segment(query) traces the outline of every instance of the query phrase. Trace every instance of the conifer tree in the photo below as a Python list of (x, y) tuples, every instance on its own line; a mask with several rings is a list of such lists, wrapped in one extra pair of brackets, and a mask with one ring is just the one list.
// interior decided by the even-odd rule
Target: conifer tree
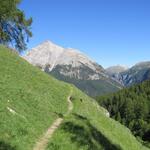
[(14, 48), (15, 48), (19, 51), (25, 50), (26, 48), (26, 44), (31, 36), (32, 36), (32, 34), (30, 30), (32, 22), (32, 18), (26, 19), (24, 12), (19, 9), (18, 6), (20, 4), (21, 0), (0, 0), (0, 44), (4, 44), (8, 46), (10, 46), (10, 45)]

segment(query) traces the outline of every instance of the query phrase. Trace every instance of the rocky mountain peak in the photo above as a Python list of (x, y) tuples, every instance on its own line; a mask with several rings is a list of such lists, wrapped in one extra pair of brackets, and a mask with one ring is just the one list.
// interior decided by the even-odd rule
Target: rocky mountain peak
[(98, 64), (83, 53), (81, 51), (71, 48), (64, 48), (53, 43), (49, 41), (46, 41), (36, 47), (31, 49), (28, 54), (24, 57), (27, 61), (36, 66), (37, 66), (47, 73), (50, 74), (60, 80), (74, 84), (76, 86), (89, 95), (94, 96), (101, 93), (101, 94), (110, 91), (115, 91), (122, 87), (119, 83), (115, 81), (111, 78), (109, 76), (101, 65)]
[(32, 64), (36, 66), (38, 66), (44, 70), (45, 66), (48, 65), (51, 67), (48, 69), (52, 70), (55, 65), (57, 60), (64, 51), (64, 48), (61, 47), (49, 41), (46, 41), (42, 43), (36, 47), (31, 49), (31, 51), (30, 49), (26, 56), (23, 57)]
[[(81, 75), (82, 70), (91, 70), (92, 74), (88, 73), (90, 77), (88, 78), (91, 78), (91, 75), (93, 80), (95, 76), (98, 78), (102, 75), (105, 76), (104, 70), (102, 66), (99, 65), (93, 61), (88, 57), (84, 54), (78, 50), (71, 48), (64, 48), (57, 45), (49, 41), (46, 41), (34, 48), (32, 48), (24, 58), (32, 64), (39, 67), (43, 70), (45, 70), (45, 67), (48, 72), (49, 72), (53, 70), (57, 65), (62, 66), (62, 68), (66, 68), (66, 66), (70, 66), (72, 67), (68, 70), (61, 69), (61, 73), (69, 76), (73, 74), (74, 75), (77, 77), (83, 78), (81, 77), (84, 75)], [(65, 70), (65, 74), (64, 71), (64, 70)]]

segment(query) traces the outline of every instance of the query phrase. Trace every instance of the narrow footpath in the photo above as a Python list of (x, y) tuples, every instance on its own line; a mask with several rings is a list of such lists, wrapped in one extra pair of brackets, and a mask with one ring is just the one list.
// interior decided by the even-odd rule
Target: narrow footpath
[[(61, 124), (63, 122), (63, 118), (59, 118), (57, 119), (53, 122), (53, 123), (48, 129), (47, 131), (36, 144), (34, 148), (32, 149), (35, 150), (45, 150), (49, 141), (53, 134)], [(70, 94), (67, 98), (68, 106), (68, 110), (66, 114), (64, 115), (67, 115), (72, 111), (73, 107), (73, 105), (71, 101), (72, 90), (71, 88)]]

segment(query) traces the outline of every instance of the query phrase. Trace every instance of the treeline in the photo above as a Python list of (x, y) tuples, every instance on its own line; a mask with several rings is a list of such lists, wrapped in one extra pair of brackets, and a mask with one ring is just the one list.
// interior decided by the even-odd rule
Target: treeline
[(132, 132), (141, 142), (149, 147), (150, 147), (150, 81), (146, 81), (141, 84), (135, 85), (129, 88), (125, 89), (122, 90), (116, 93), (107, 95), (105, 96), (98, 97), (96, 98), (100, 105), (107, 109), (109, 112), (111, 117), (129, 128)]

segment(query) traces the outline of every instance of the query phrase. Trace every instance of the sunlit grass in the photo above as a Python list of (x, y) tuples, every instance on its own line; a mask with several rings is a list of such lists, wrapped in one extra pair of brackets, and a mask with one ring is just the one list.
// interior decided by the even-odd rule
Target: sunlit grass
[(72, 85), (61, 82), (55, 79), (41, 71), (37, 68), (32, 66), (24, 60), (9, 50), (2, 46), (0, 46), (0, 149), (11, 150), (32, 150), (34, 145), (47, 130), (49, 126), (53, 123), (56, 118), (64, 116), (64, 121), (58, 130), (54, 134), (52, 139), (51, 139), (47, 149), (52, 150), (96, 150), (100, 149), (117, 150), (123, 149), (124, 150), (143, 150), (145, 149), (135, 138), (128, 129), (108, 117), (104, 113), (104, 111), (96, 102), (74, 87), (73, 88), (72, 102), (74, 107), (72, 113), (66, 116), (68, 109), (67, 97), (69, 96)]
[[(0, 48), (0, 141), (8, 143), (15, 147), (19, 150), (27, 150), (32, 148), (38, 138), (42, 135), (58, 116), (58, 114), (62, 114), (66, 113), (67, 109), (67, 96), (69, 95), (70, 89), (68, 85), (64, 83), (58, 81), (36, 68), (32, 66), (15, 54), (2, 46)], [(12, 109), (16, 114), (11, 113), (8, 108)]]
[(50, 142), (47, 148), (47, 150), (105, 150), (144, 150), (148, 149), (141, 145), (131, 133), (130, 130), (125, 127), (118, 122), (115, 121), (107, 117), (106, 117), (105, 113), (101, 107), (99, 107), (97, 103), (92, 99), (87, 96), (86, 96), (81, 92), (75, 88), (74, 87), (73, 99), (72, 101), (74, 105), (74, 109), (73, 112), (69, 116), (65, 118), (65, 120), (61, 126), (56, 132)]

